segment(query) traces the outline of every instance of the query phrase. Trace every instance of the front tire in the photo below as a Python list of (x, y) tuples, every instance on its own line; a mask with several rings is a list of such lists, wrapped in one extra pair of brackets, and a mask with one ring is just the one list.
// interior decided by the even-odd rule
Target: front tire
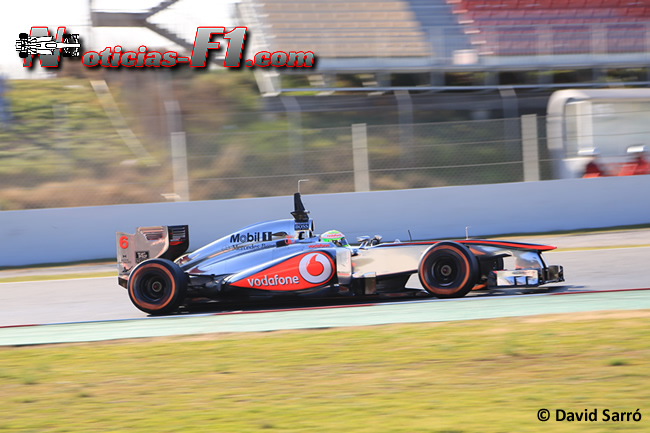
[(477, 258), (464, 245), (452, 242), (438, 242), (423, 253), (418, 270), (418, 274), (421, 284), (427, 292), (439, 298), (456, 298), (465, 296), (475, 285), (478, 281), (479, 267)]
[(137, 308), (144, 312), (154, 315), (163, 315), (168, 314), (176, 310), (184, 300), (187, 287), (187, 277), (178, 265), (169, 260), (157, 258), (145, 261), (134, 268), (129, 277), (127, 287), (130, 299)]

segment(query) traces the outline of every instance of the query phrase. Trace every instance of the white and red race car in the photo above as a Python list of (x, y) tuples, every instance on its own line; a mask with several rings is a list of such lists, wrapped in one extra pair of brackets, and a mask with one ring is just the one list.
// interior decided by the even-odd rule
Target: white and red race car
[[(189, 245), (188, 226), (139, 227), (135, 234), (116, 233), (119, 284), (126, 288), (133, 304), (142, 311), (156, 315), (167, 314), (195, 301), (209, 299), (213, 300), (262, 299), (273, 297), (358, 297), (375, 298), (384, 296), (415, 295), (445, 298), (463, 297), (472, 290), (511, 287), (535, 287), (545, 284), (565, 281), (562, 266), (546, 265), (541, 254), (556, 247), (515, 242), (477, 239), (446, 241), (403, 242), (381, 243), (381, 236), (358, 238), (359, 246), (350, 246), (340, 232), (331, 231), (318, 236), (314, 234), (314, 224), (304, 207), (300, 194), (295, 193), (293, 218), (257, 223), (227, 235), (189, 254), (185, 253)], [(418, 275), (422, 288), (406, 288), (407, 282), (413, 273)]]

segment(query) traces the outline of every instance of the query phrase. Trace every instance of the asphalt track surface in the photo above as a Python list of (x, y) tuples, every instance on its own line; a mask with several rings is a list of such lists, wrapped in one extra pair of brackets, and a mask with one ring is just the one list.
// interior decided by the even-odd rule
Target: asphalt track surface
[[(0, 345), (32, 344), (128, 338), (180, 334), (197, 334), (215, 332), (261, 331), (278, 329), (317, 328), (337, 326), (363, 326), (388, 323), (442, 321), (566, 312), (650, 308), (650, 290), (632, 290), (650, 288), (650, 245), (650, 230), (525, 239), (537, 243), (549, 243), (574, 250), (544, 252), (547, 263), (564, 265), (566, 282), (536, 289), (475, 292), (460, 300), (438, 300), (434, 298), (379, 301), (360, 305), (351, 301), (229, 305), (209, 304), (170, 318), (150, 318), (132, 305), (125, 290), (117, 285), (116, 277), (91, 278), (13, 283), (0, 283)], [(35, 271), (1, 271), (0, 277), (6, 277)], [(414, 277), (409, 282), (409, 287), (419, 287), (418, 279)], [(276, 310), (269, 314), (255, 314), (261, 310)], [(54, 326), (30, 327), (38, 324), (58, 324)], [(551, 294), (571, 294), (571, 296), (542, 296)], [(79, 272), (77, 267), (66, 272)], [(115, 266), (107, 265), (103, 270), (111, 269)]]

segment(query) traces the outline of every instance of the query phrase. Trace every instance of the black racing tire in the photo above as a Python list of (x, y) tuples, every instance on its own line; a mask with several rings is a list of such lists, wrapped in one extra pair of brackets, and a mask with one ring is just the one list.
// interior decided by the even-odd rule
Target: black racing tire
[(427, 249), (422, 255), (418, 269), (418, 274), (421, 284), (427, 292), (439, 298), (457, 298), (465, 296), (478, 282), (479, 272), (479, 265), (477, 259), (465, 245), (452, 242), (440, 242)]
[(19, 39), (28, 39), (28, 34), (26, 33), (19, 33)]
[(137, 308), (152, 315), (164, 315), (174, 312), (181, 304), (185, 298), (187, 287), (187, 277), (178, 265), (167, 259), (156, 258), (142, 262), (134, 268), (129, 277), (127, 287), (130, 299)]
[(28, 53), (26, 52), (21, 52), (23, 51), (19, 52), (19, 57), (22, 58), (26, 58), (28, 57)]

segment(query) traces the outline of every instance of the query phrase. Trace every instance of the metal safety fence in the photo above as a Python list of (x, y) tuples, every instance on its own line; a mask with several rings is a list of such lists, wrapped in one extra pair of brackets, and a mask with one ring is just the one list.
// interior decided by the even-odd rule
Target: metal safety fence
[[(311, 179), (305, 191), (311, 194), (432, 187), (526, 181), (523, 136), (521, 118), (394, 125), (355, 125), (348, 127), (291, 129), (271, 131), (202, 133), (183, 133), (182, 151), (174, 153), (170, 140), (159, 140), (155, 146), (143, 144), (138, 154), (123, 144), (120, 136), (106, 137), (93, 143), (78, 142), (71, 131), (62, 129), (55, 121), (52, 125), (57, 140), (44, 146), (28, 146), (12, 158), (5, 157), (1, 172), (0, 207), (4, 210), (157, 202), (175, 200), (206, 200), (287, 195), (294, 193), (299, 179)], [(544, 118), (532, 117), (537, 126), (533, 132), (532, 163), (541, 173), (533, 174), (537, 179), (549, 178), (550, 172), (544, 168), (550, 162), (545, 155)]]
[(368, 126), (368, 143), (371, 183), (372, 189), (385, 189), (514, 182), (523, 180), (520, 123), (518, 119), (508, 120), (469, 121), (407, 125)]

